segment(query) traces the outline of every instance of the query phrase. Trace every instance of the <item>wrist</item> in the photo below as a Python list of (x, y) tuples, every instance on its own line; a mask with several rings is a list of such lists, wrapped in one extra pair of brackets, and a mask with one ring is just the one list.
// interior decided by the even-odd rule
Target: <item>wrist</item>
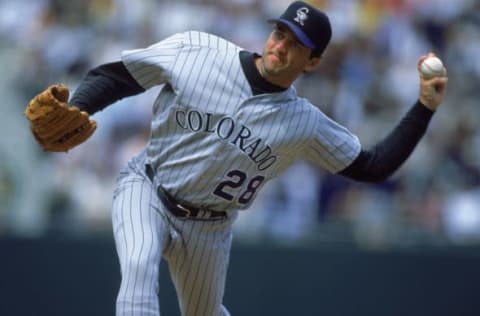
[(436, 111), (437, 107), (430, 104), (421, 98), (419, 98), (418, 102), (417, 100), (417, 105), (424, 109), (425, 109), (430, 112), (434, 113)]
[(423, 99), (425, 98), (420, 97), (418, 101), (422, 106), (433, 112), (435, 112), (438, 106), (433, 104), (427, 100)]

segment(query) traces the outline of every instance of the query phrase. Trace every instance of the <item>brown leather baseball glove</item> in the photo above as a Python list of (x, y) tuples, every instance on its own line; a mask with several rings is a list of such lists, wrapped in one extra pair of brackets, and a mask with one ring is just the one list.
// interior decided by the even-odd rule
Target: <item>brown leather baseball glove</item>
[(66, 152), (72, 148), (84, 142), (92, 135), (96, 128), (96, 122), (90, 119), (89, 114), (78, 109), (77, 107), (68, 105), (69, 89), (64, 85), (60, 84), (58, 85), (52, 85), (32, 99), (27, 106), (24, 114), (29, 121), (31, 130), (35, 138), (45, 151), (58, 152)]

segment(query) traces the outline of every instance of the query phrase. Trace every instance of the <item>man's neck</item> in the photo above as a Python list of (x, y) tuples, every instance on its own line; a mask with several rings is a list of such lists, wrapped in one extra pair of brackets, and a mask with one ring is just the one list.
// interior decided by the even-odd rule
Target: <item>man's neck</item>
[(288, 80), (284, 78), (276, 78), (268, 74), (268, 73), (265, 69), (263, 61), (261, 56), (260, 56), (255, 59), (255, 65), (258, 71), (262, 77), (263, 78), (270, 83), (276, 86), (283, 87), (281, 88), (287, 89), (293, 82), (293, 80)]
[(267, 93), (275, 93), (285, 91), (286, 89), (282, 87), (273, 84), (265, 79), (260, 73), (255, 61), (259, 56), (253, 53), (245, 51), (241, 51), (239, 55), (240, 55), (240, 59), (244, 73), (248, 81), (254, 95), (262, 94)]

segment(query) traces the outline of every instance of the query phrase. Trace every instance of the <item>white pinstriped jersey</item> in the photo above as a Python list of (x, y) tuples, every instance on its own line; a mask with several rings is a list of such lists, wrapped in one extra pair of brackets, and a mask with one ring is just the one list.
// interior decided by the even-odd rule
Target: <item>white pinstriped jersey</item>
[(145, 49), (130, 50), (122, 52), (122, 61), (141, 86), (147, 89), (157, 85), (165, 84), (154, 104), (150, 139), (146, 152), (146, 158), (156, 171), (156, 180), (175, 197), (191, 204), (217, 210), (243, 209), (249, 206), (260, 188), (269, 180), (279, 175), (296, 159), (307, 160), (333, 173), (340, 171), (351, 163), (360, 152), (360, 143), (355, 135), (326, 116), (306, 99), (298, 97), (293, 86), (280, 93), (263, 94), (254, 96), (242, 68), (239, 56), (241, 48), (225, 40), (210, 34), (192, 31), (174, 35)]

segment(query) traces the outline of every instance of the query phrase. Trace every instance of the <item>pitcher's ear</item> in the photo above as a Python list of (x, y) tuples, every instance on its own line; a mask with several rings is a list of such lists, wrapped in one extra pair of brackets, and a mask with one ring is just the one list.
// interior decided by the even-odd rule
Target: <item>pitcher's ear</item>
[(321, 57), (313, 57), (309, 59), (304, 69), (305, 72), (308, 72), (313, 70), (318, 67), (319, 63), (320, 65)]

